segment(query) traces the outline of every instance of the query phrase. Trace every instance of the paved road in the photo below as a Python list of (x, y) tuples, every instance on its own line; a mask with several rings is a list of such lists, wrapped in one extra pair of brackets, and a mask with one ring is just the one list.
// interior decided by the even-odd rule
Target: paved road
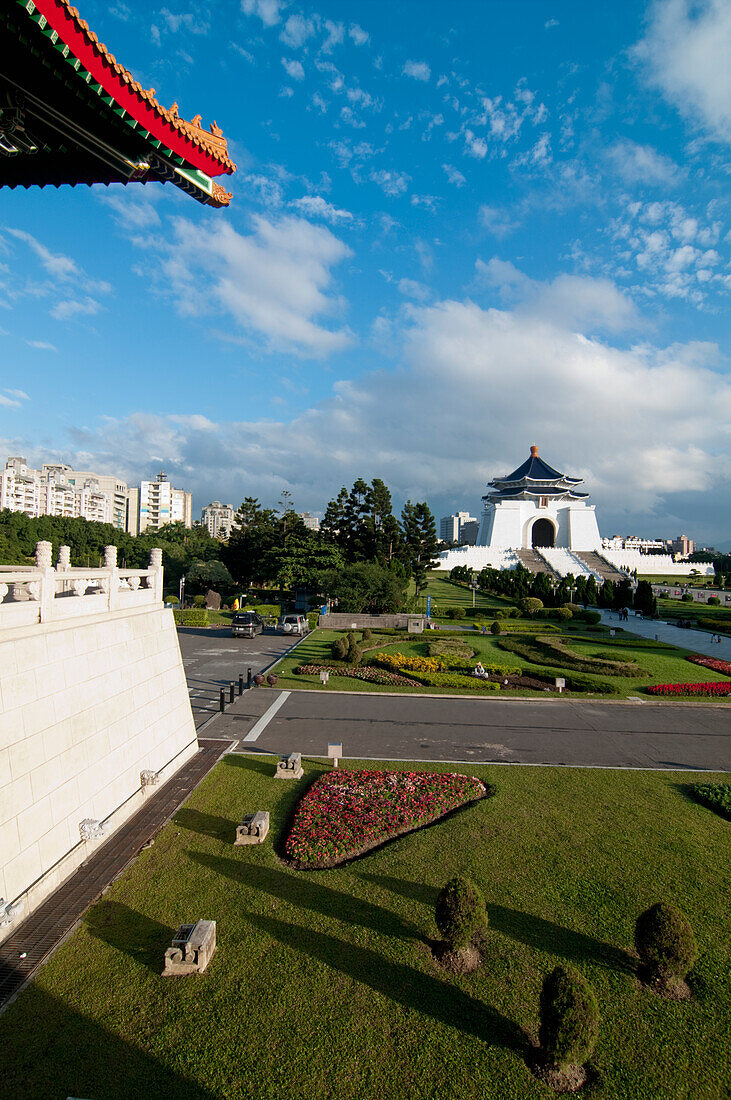
[[(231, 679), (238, 683), (239, 674), (246, 676), (249, 665), (254, 674), (267, 668), (293, 646), (292, 637), (268, 631), (252, 639), (232, 638), (230, 627), (204, 628), (179, 628), (178, 633), (196, 729), (219, 711), (219, 695), (221, 686), (227, 688)], [(211, 732), (211, 736), (218, 736), (217, 729)]]
[(234, 642), (227, 629), (181, 630), (181, 644), (197, 727), (217, 715), (202, 735), (239, 741), (239, 751), (280, 753), (297, 750), (306, 755), (326, 756), (328, 741), (342, 741), (346, 757), (628, 767), (731, 770), (731, 706), (704, 705), (560, 700), (446, 698), (309, 691), (283, 691), (267, 688), (247, 690), (223, 715), (218, 715), (219, 689), (251, 664), (253, 671), (268, 666), (293, 644), (285, 636), (271, 634)]

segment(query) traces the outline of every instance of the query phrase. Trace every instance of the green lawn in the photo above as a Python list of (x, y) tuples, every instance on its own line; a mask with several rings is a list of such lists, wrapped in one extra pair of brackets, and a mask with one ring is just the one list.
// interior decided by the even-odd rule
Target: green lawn
[[(426, 596), (431, 595), (432, 599), (440, 610), (452, 607), (465, 607), (468, 622), (473, 603), (473, 593), (467, 586), (450, 581), (448, 572), (443, 571), (427, 573), (428, 580), (427, 587), (420, 596), (420, 610), (426, 612)], [(492, 609), (503, 608), (514, 606), (514, 602), (502, 597), (486, 595), (480, 592), (475, 592), (475, 607)], [(415, 591), (412, 581), (409, 588), (409, 596), (413, 598)], [(442, 621), (442, 616), (437, 616), (437, 621)]]
[[(560, 962), (574, 964), (595, 987), (602, 1015), (593, 1099), (721, 1098), (729, 1081), (731, 994), (728, 937), (728, 823), (683, 793), (699, 774), (475, 766), (472, 772), (498, 785), (498, 797), (478, 803), (339, 869), (311, 873), (291, 871), (275, 855), (298, 795), (324, 766), (305, 760), (306, 778), (292, 785), (273, 780), (271, 758), (228, 756), (207, 778), (156, 840), (113, 886), (0, 1020), (0, 1069), (4, 1095), (32, 1100), (71, 1096), (108, 1100), (386, 1100), (517, 1100), (555, 1095), (533, 1079), (524, 1062), (525, 1035), (536, 1036), (538, 994), (543, 976)], [(660, 899), (679, 904), (692, 922), (700, 949), (691, 1002), (666, 1002), (639, 985), (634, 974), (633, 923), (638, 912)], [(472, 875), (485, 893), (490, 921), (484, 966), (470, 976), (452, 976), (432, 962), (433, 910), (438, 888), (457, 871)], [(217, 920), (218, 950), (205, 977), (162, 979), (162, 956), (178, 923), (199, 917)], [(230, 841), (243, 810), (268, 808), (273, 829), (262, 847), (235, 849)]]
[[(720, 633), (731, 634), (731, 605), (713, 605), (685, 602), (679, 599), (672, 599), (660, 598), (658, 602), (660, 617), (672, 623), (676, 619), (689, 619), (694, 622), (699, 619), (706, 620), (714, 624), (710, 629)], [(696, 627), (708, 634), (709, 626)]]
[[(635, 637), (627, 632), (621, 632), (613, 639), (605, 635), (576, 634), (565, 638), (577, 654), (591, 656), (611, 652), (614, 661), (635, 661), (647, 675), (636, 677), (614, 677), (598, 674), (598, 679), (609, 680), (618, 686), (618, 695), (609, 698), (625, 697), (641, 693), (641, 689), (653, 683), (694, 682), (707, 678), (705, 672), (684, 658), (693, 650), (685, 650)], [(295, 675), (292, 669), (301, 664), (328, 664), (331, 660), (331, 642), (341, 634), (333, 631), (318, 630), (309, 634), (291, 655), (281, 660), (273, 670), (279, 677), (277, 689), (324, 689), (317, 674)], [(527, 674), (538, 672), (551, 678), (561, 675), (561, 668), (542, 664), (534, 664), (501, 649), (495, 636), (470, 632), (461, 635), (483, 661), (509, 665), (520, 665)], [(468, 689), (437, 687), (391, 687), (332, 675), (324, 690), (337, 691), (367, 691), (422, 694), (476, 694)], [(407, 637), (390, 645), (389, 652), (426, 656), (428, 642), (440, 638), (442, 631), (429, 634)], [(389, 636), (373, 635), (373, 643), (383, 647), (394, 640)], [(506, 696), (537, 694), (526, 689), (506, 690), (499, 694)], [(541, 629), (541, 621), (531, 624), (538, 634)], [(582, 692), (581, 697), (591, 698), (591, 694)], [(713, 677), (724, 678), (714, 672)]]

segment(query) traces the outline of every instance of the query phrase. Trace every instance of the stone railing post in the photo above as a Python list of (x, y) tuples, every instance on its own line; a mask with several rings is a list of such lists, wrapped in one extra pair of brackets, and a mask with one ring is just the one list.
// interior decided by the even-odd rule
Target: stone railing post
[(66, 571), (70, 569), (70, 546), (61, 545), (59, 548), (57, 567), (57, 571)]
[(42, 572), (42, 576), (39, 581), (38, 601), (39, 605), (39, 622), (49, 621), (53, 616), (53, 607), (55, 575), (52, 565), (52, 543), (47, 541), (40, 541), (36, 544), (35, 553), (36, 568)]
[(163, 580), (162, 549), (158, 548), (152, 548), (150, 554), (150, 561), (149, 565), (150, 569), (155, 570), (154, 581), (155, 602), (163, 602)]
[(104, 569), (109, 571), (108, 588), (108, 607), (111, 612), (118, 607), (119, 593), (119, 576), (117, 564), (117, 547), (113, 545), (107, 545), (104, 549)]

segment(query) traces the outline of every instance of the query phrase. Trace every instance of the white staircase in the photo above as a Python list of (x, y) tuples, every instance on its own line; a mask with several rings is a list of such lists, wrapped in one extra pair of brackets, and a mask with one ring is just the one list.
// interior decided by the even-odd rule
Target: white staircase
[(588, 566), (575, 554), (564, 548), (541, 548), (536, 551), (542, 556), (555, 572), (563, 577), (571, 573), (576, 579), (580, 576), (593, 576), (600, 586), (603, 582), (603, 577)]

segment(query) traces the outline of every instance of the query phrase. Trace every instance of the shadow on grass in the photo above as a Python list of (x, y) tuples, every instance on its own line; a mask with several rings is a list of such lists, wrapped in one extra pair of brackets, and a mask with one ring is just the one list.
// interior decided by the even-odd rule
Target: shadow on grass
[(720, 803), (713, 802), (709, 800), (697, 790), (699, 786), (707, 787), (722, 786), (725, 784), (711, 783), (707, 784), (673, 784), (674, 788), (679, 791), (682, 797), (697, 807), (701, 807), (713, 813), (726, 820), (731, 820), (731, 811)]
[(324, 916), (366, 928), (378, 934), (406, 940), (426, 940), (421, 931), (416, 925), (405, 921), (389, 911), (367, 901), (316, 883), (312, 879), (249, 862), (244, 862), (190, 850), (188, 855), (195, 862), (215, 872), (254, 889), (268, 894), (298, 908), (303, 908)]
[(226, 754), (221, 762), (224, 767), (232, 767), (263, 775), (272, 778), (276, 767), (277, 759), (273, 754), (268, 761), (258, 759), (248, 755), (250, 753), (261, 753), (261, 749), (255, 747), (247, 748), (243, 746), (241, 751)]
[[(587, 962), (621, 972), (635, 972), (636, 960), (625, 951), (581, 933), (576, 932), (542, 918), (517, 910), (487, 902), (486, 905), (490, 928), (530, 947), (579, 963)], [(438, 888), (416, 882), (379, 875), (362, 873), (360, 877), (403, 897), (408, 900), (421, 903), (434, 910), (439, 892)]]
[(322, 962), (402, 1006), (492, 1045), (515, 1051), (524, 1051), (527, 1047), (526, 1037), (518, 1026), (489, 1005), (470, 996), (456, 986), (408, 966), (384, 958), (373, 950), (345, 942), (332, 936), (268, 917), (247, 914), (247, 918), (254, 926), (292, 949)]
[(433, 909), (436, 905), (439, 889), (422, 883), (399, 879), (388, 876), (362, 872), (357, 874), (358, 877), (377, 886), (384, 888), (411, 901), (421, 903)]
[(124, 904), (110, 899), (103, 899), (87, 911), (83, 924), (93, 937), (125, 953), (137, 962), (148, 967), (158, 974), (162, 972), (164, 961), (164, 952), (169, 945), (175, 930), (136, 911)]
[(236, 834), (236, 822), (226, 818), (196, 810), (192, 808), (183, 807), (174, 815), (173, 822), (187, 830), (225, 842), (232, 842)]
[(589, 963), (621, 972), (636, 972), (636, 960), (625, 951), (580, 932), (576, 932), (542, 918), (517, 910), (498, 905), (486, 903), (491, 928), (527, 946), (559, 956), (574, 962)]

